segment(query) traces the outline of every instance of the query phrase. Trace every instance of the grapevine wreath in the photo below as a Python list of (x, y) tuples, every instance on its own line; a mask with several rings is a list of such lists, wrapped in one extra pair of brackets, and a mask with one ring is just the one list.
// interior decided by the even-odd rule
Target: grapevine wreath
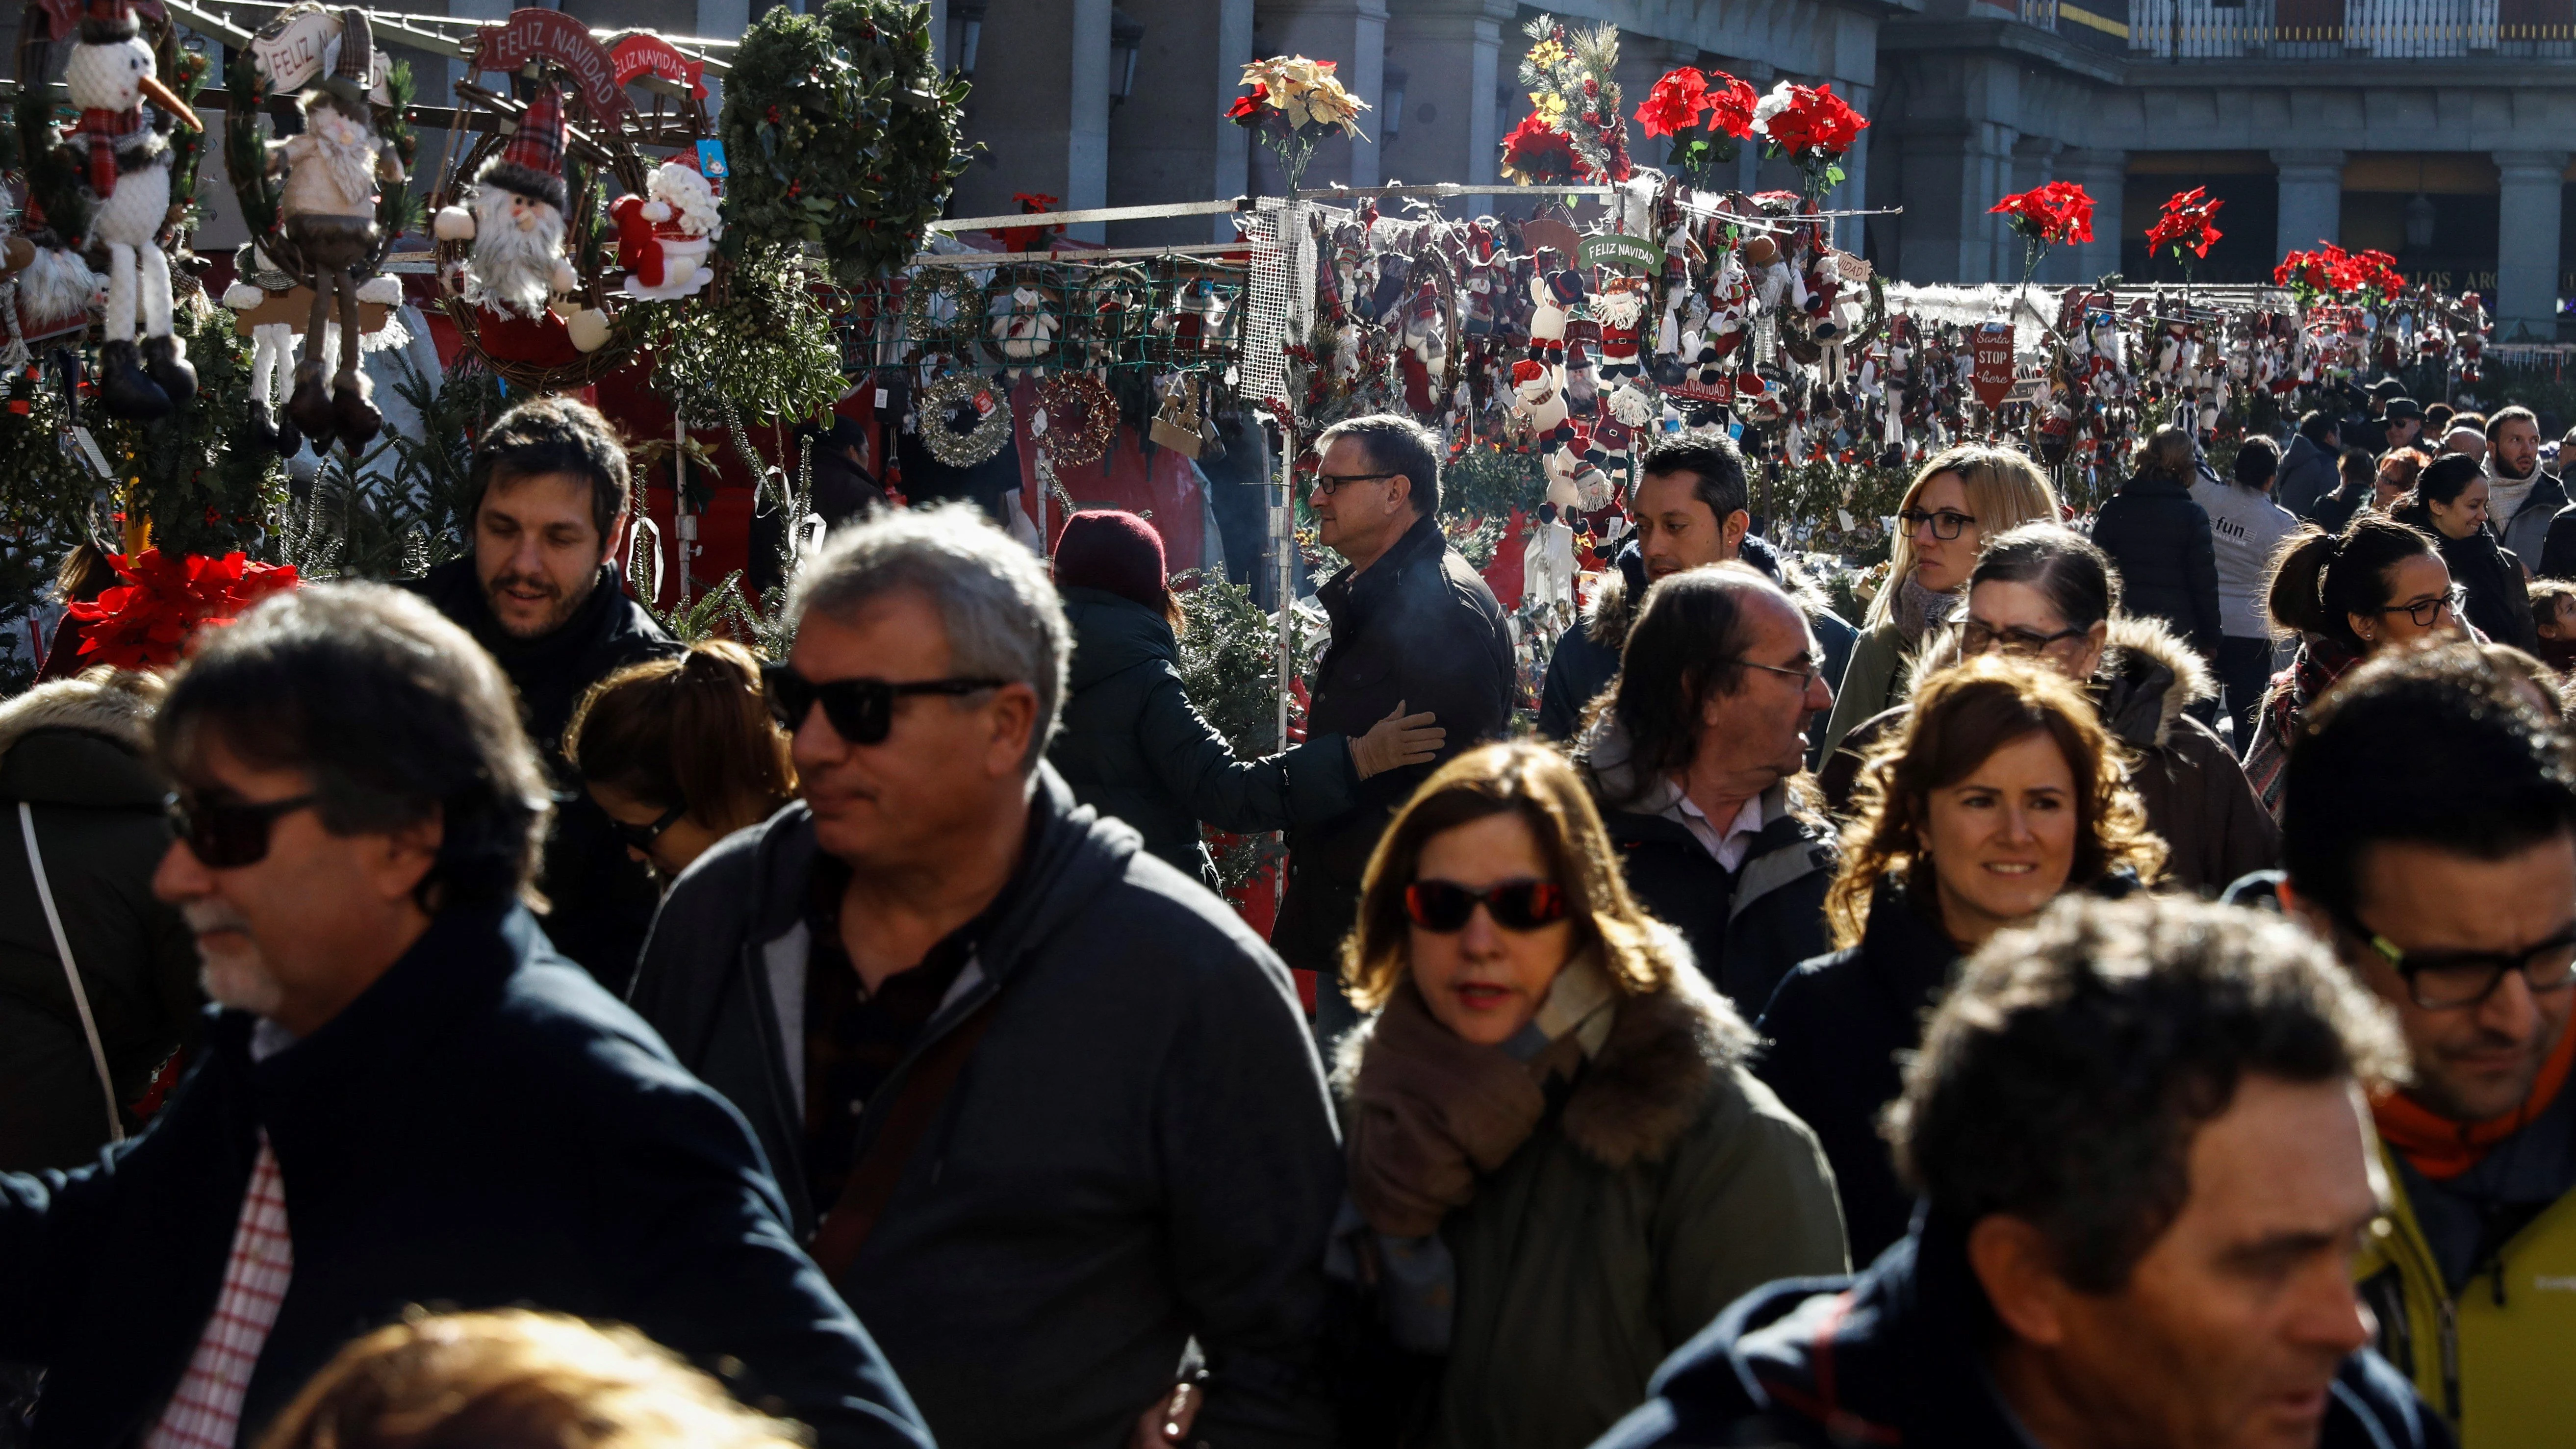
[(1107, 453), (1119, 419), (1119, 407), (1105, 384), (1092, 374), (1067, 372), (1050, 375), (1037, 385), (1037, 406), (1045, 421), (1042, 444), (1057, 466), (1080, 467), (1096, 462)]

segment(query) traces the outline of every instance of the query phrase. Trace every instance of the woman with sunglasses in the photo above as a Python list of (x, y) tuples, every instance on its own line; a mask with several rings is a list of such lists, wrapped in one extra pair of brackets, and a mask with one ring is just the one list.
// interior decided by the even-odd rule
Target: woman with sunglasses
[(1969, 573), (1986, 538), (2028, 522), (2058, 522), (2061, 516), (2058, 500), (2045, 475), (2024, 453), (1988, 444), (1962, 444), (1940, 452), (1920, 467), (1900, 503), (1888, 575), (1872, 602), (1836, 692), (1824, 735), (1824, 754), (1830, 755), (1845, 735), (1895, 702), (1900, 667), (1959, 606)]
[(1956, 963), (2005, 926), (2029, 919), (2064, 891), (2089, 889), (2116, 896), (2157, 879), (2165, 852), (2121, 770), (2118, 744), (2103, 727), (2087, 694), (2061, 670), (2031, 658), (1985, 654), (1939, 672), (1924, 683), (1891, 746), (1870, 757), (1858, 787), (1856, 816), (1843, 834), (1842, 865), (1828, 893), (1827, 916), (1838, 951), (1801, 965), (1782, 982), (1761, 1019), (1759, 1033), (1771, 1043), (1758, 1070), (1788, 1108), (1814, 1127), (1831, 1162), (1855, 1259), (1869, 1259), (1906, 1234), (1912, 1207), (1877, 1128), (1883, 1109), (1901, 1090), (1897, 1055), (1919, 1045), (1922, 1022), (1951, 979)]
[[(2122, 580), (2098, 546), (2066, 529), (2038, 523), (2013, 530), (1991, 542), (1972, 573), (1966, 615), (1954, 639), (1924, 657), (1925, 678), (1959, 658), (1998, 653), (2039, 660), (2087, 689), (2103, 725), (2127, 756), (2129, 783), (2142, 799), (2149, 827), (2168, 844), (2167, 868), (2173, 881), (2212, 896), (2248, 873), (2277, 865), (2279, 831), (2224, 741), (2185, 709), (2217, 693), (2208, 664), (2158, 620), (2137, 618), (2122, 611)], [(1865, 759), (1904, 730), (1910, 705), (1894, 709), (1856, 729), (1819, 778), (1832, 811), (1846, 816)]]
[(578, 705), (565, 732), (564, 750), (592, 799), (607, 813), (632, 857), (647, 864), (666, 885), (724, 836), (765, 820), (795, 796), (797, 785), (787, 735), (776, 725), (760, 668), (742, 645), (714, 639), (693, 645), (685, 654), (629, 666), (599, 681)]
[(2276, 629), (2298, 636), (2301, 645), (2290, 667), (2274, 677), (2244, 762), (2247, 777), (2270, 812), (2279, 817), (2283, 773), (2290, 745), (2303, 732), (2307, 709), (2360, 660), (2381, 649), (2462, 634), (2462, 597), (2431, 535), (2378, 513), (2363, 513), (2338, 536), (2306, 528), (2285, 544), (2275, 562), (2266, 602)]
[(1395, 1361), (1388, 1348), (1427, 1356), (1433, 1371), (1385, 1390), (1364, 1411), (1414, 1445), (1578, 1449), (1637, 1405), (1657, 1364), (1745, 1290), (1776, 1277), (1840, 1272), (1846, 1259), (1833, 1193), (1813, 1136), (1743, 1069), (1753, 1040), (1739, 1016), (1706, 985), (1678, 939), (1636, 906), (1583, 784), (1562, 756), (1534, 744), (1480, 747), (1438, 770), (1394, 819), (1367, 868), (1358, 926), (1343, 950), (1348, 996), (1376, 1014), (1342, 1043), (1336, 1082), (1346, 1101), (1350, 1195), (1362, 1223), (1336, 1244), (1336, 1257), (1373, 1290), (1371, 1365)]
[(2464, 621), (2489, 639), (2529, 651), (2537, 646), (2537, 631), (2521, 560), (2513, 551), (2503, 548), (2489, 527), (2489, 479), (2480, 462), (2453, 453), (2437, 460), (2420, 474), (2413, 489), (2390, 510), (2392, 519), (2431, 534), (2454, 580), (2465, 591)]

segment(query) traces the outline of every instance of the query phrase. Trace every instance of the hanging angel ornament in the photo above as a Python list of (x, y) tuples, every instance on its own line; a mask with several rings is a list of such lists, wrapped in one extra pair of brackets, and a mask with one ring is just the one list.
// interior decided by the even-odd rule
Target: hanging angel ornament
[(647, 195), (625, 195), (611, 204), (611, 216), (617, 228), (619, 264), (629, 270), (622, 289), (630, 296), (651, 300), (673, 300), (695, 294), (713, 280), (713, 270), (706, 264), (712, 245), (722, 237), (720, 203), (712, 184), (695, 166), (679, 159), (660, 163), (647, 179)]
[(94, 198), (90, 240), (108, 252), (110, 267), (100, 383), (100, 403), (111, 415), (134, 420), (158, 419), (194, 399), (197, 379), (173, 330), (173, 304), (168, 262), (157, 241), (171, 210), (172, 154), (164, 123), (156, 124), (143, 113), (146, 99), (177, 124), (202, 131), (197, 115), (158, 79), (153, 49), (142, 37), (129, 0), (92, 0), (78, 27), (63, 79), (80, 119), (68, 136), (80, 150), (83, 186)]

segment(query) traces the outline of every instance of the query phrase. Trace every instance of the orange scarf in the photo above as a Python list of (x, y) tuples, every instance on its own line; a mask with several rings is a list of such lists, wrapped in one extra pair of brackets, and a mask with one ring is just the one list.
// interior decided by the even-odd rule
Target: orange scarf
[(2540, 1071), (2526, 1100), (2510, 1113), (2467, 1124), (2442, 1117), (2395, 1090), (2376, 1098), (2372, 1112), (2380, 1135), (2418, 1172), (2435, 1181), (2446, 1181), (2469, 1171), (2493, 1148), (2540, 1116), (2557, 1096), (2576, 1062), (2576, 1026), (2565, 1030)]

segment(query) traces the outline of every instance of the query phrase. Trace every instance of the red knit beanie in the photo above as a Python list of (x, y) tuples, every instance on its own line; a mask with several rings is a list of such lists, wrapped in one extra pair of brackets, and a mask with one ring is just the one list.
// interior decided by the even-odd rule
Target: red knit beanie
[(1059, 588), (1086, 587), (1111, 593), (1132, 601), (1160, 615), (1168, 605), (1165, 558), (1161, 539), (1148, 523), (1133, 513), (1117, 510), (1091, 510), (1073, 513), (1059, 535), (1053, 571)]

